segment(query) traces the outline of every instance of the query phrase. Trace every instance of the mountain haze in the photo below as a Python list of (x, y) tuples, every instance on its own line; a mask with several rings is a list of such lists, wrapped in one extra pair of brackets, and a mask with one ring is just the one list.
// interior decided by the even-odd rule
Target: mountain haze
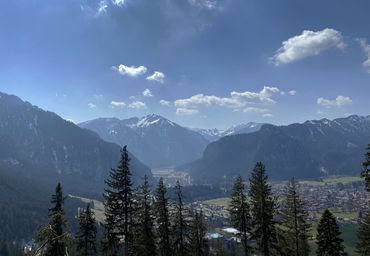
[(152, 167), (173, 166), (183, 164), (201, 157), (203, 151), (209, 142), (198, 133), (183, 127), (159, 115), (152, 114), (139, 118), (136, 117), (122, 120), (115, 118), (101, 118), (85, 122), (79, 124), (79, 126), (93, 131), (100, 135), (104, 140), (122, 145), (128, 145), (132, 153), (145, 163)]

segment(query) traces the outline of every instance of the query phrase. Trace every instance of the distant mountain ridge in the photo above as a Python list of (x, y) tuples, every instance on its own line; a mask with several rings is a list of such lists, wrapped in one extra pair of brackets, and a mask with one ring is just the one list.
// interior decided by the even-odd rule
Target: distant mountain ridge
[(109, 142), (113, 142), (122, 145), (127, 144), (133, 154), (142, 160), (146, 164), (152, 167), (174, 166), (188, 162), (197, 159), (202, 155), (203, 151), (209, 142), (203, 136), (196, 132), (183, 127), (159, 115), (152, 114), (140, 118), (136, 117), (121, 120), (116, 118), (100, 118), (78, 124), (80, 127), (91, 130), (99, 134), (102, 139)]
[(196, 131), (202, 135), (208, 140), (212, 142), (217, 140), (223, 137), (233, 135), (247, 133), (251, 133), (257, 131), (262, 127), (263, 123), (249, 122), (248, 123), (231, 126), (230, 128), (224, 130), (215, 128), (211, 129), (207, 129), (193, 128), (192, 130)]
[[(60, 180), (65, 178), (73, 182), (81, 181), (78, 187), (82, 184), (91, 183), (104, 187), (104, 180), (112, 167), (116, 167), (118, 163), (120, 155), (120, 146), (103, 141), (96, 133), (79, 128), (77, 125), (63, 119), (54, 113), (43, 110), (26, 102), (15, 96), (0, 93), (0, 164), (5, 170), (8, 166), (13, 168), (19, 166), (19, 169), (28, 169), (29, 173), (23, 172), (28, 175), (33, 175), (31, 170), (38, 170), (38, 174), (49, 177), (53, 180)], [(135, 180), (140, 181), (145, 174), (152, 178), (150, 169), (139, 161), (135, 156), (131, 154), (133, 174)]]
[(329, 174), (358, 174), (366, 146), (370, 141), (370, 116), (361, 116), (353, 115), (346, 118), (340, 118), (332, 120), (325, 119), (308, 121), (285, 126), (263, 125), (260, 130), (253, 133), (236, 135), (224, 137), (219, 140), (208, 145), (205, 150), (202, 158), (186, 165), (181, 166), (177, 169), (188, 171), (196, 182), (219, 182), (225, 177), (230, 179), (239, 174), (247, 176), (257, 161), (262, 161), (266, 164), (269, 176), (274, 179), (287, 179), (292, 177), (301, 178), (315, 178)]

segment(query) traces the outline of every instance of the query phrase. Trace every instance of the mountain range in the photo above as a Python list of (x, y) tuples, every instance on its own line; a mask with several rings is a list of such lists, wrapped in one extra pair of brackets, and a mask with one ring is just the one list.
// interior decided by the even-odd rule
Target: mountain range
[(233, 135), (240, 134), (244, 134), (251, 133), (257, 131), (262, 127), (263, 123), (249, 122), (246, 123), (237, 125), (236, 125), (226, 129), (219, 129), (215, 128), (211, 129), (207, 129), (193, 128), (193, 130), (199, 133), (205, 137), (208, 141), (212, 142), (217, 140), (223, 137)]
[(237, 175), (241, 174), (248, 177), (251, 170), (257, 161), (263, 161), (267, 168), (269, 176), (274, 179), (287, 179), (292, 177), (301, 178), (316, 178), (327, 175), (357, 175), (360, 170), (363, 156), (366, 146), (370, 141), (370, 116), (361, 116), (353, 115), (346, 118), (340, 118), (332, 120), (325, 119), (309, 121), (299, 124), (293, 124), (285, 126), (263, 125), (260, 130), (253, 133), (228, 136), (222, 138), (208, 145), (201, 158), (191, 163), (178, 167), (178, 169), (189, 172), (196, 183), (218, 183), (225, 179), (232, 179)]
[(146, 164), (153, 168), (173, 166), (184, 164), (197, 159), (201, 157), (204, 150), (209, 143), (222, 137), (237, 134), (253, 132), (259, 130), (262, 124), (252, 122), (235, 126), (225, 130), (213, 129), (194, 129), (181, 126), (159, 115), (152, 114), (140, 118), (136, 117), (121, 120), (116, 118), (100, 118), (88, 121), (78, 124), (81, 128), (85, 128), (93, 131), (100, 135), (104, 140), (121, 145), (128, 145), (134, 155), (140, 159)]
[(128, 145), (132, 153), (140, 159), (146, 164), (153, 168), (157, 167), (174, 166), (192, 161), (198, 158), (202, 155), (203, 151), (209, 142), (203, 136), (196, 132), (181, 126), (159, 115), (152, 114), (139, 118), (135, 117), (128, 119), (121, 120), (116, 118), (101, 118), (85, 122), (79, 124), (79, 126), (93, 131), (100, 135), (104, 140), (122, 145)]
[[(104, 181), (110, 169), (117, 166), (120, 155), (120, 146), (104, 141), (94, 132), (83, 129), (51, 112), (45, 111), (15, 96), (0, 93), (0, 168), (22, 170), (22, 175), (31, 176), (39, 175), (41, 179), (47, 179), (51, 181), (68, 180), (65, 186), (88, 190), (88, 184), (97, 191), (104, 186)], [(138, 160), (132, 153), (131, 155), (134, 180), (139, 181), (145, 175), (152, 177), (150, 169)]]

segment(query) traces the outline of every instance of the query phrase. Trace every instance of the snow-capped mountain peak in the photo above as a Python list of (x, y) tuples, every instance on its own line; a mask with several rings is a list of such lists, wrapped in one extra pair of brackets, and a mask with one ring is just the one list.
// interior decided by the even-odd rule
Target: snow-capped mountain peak
[(143, 128), (145, 127), (149, 127), (155, 125), (163, 126), (166, 125), (175, 126), (175, 124), (169, 120), (159, 115), (154, 114), (150, 114), (139, 119), (136, 125), (134, 126)]
[(222, 137), (227, 136), (235, 135), (236, 134), (249, 133), (254, 132), (259, 130), (263, 124), (262, 123), (248, 122), (248, 123), (231, 126), (230, 128), (223, 130), (214, 128), (212, 129), (196, 129), (198, 128), (191, 129), (199, 133), (209, 140), (209, 141), (213, 141), (217, 140)]

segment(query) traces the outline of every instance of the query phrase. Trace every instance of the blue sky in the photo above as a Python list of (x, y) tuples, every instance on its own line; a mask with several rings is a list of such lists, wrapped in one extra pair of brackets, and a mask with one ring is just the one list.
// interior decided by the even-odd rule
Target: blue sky
[(275, 1), (255, 0), (38, 0), (1, 0), (0, 5), (0, 91), (17, 95), (45, 109), (53, 111), (65, 118), (79, 122), (98, 117), (114, 116), (124, 118), (155, 113), (187, 126), (224, 128), (234, 124), (252, 121), (282, 124), (304, 121), (308, 119), (332, 118), (354, 114), (369, 115), (370, 77), (370, 17), (368, 13), (370, 2), (365, 0), (352, 1), (284, 0)]

